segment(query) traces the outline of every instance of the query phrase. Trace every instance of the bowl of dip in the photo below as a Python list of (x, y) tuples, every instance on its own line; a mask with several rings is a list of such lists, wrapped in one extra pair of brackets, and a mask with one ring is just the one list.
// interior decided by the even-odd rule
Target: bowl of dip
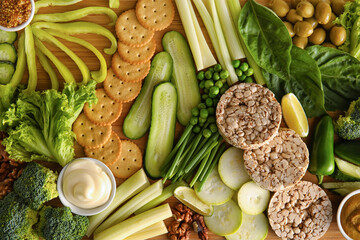
[(337, 214), (337, 224), (339, 229), (342, 234), (347, 240), (351, 240), (360, 239), (360, 188), (348, 194), (341, 202), (338, 209)]
[(35, 12), (35, 0), (6, 0), (4, 1), (0, 1), (0, 16), (2, 16), (0, 19), (0, 29), (6, 31), (11, 32), (18, 31), (26, 27), (32, 20), (34, 16)]
[(69, 207), (73, 213), (85, 216), (89, 216), (97, 214), (103, 211), (110, 205), (114, 198), (116, 190), (116, 182), (114, 176), (109, 168), (103, 163), (95, 159), (85, 157), (76, 159), (67, 164), (62, 170), (59, 175), (57, 185), (57, 189), (59, 193), (59, 198), (63, 205)]

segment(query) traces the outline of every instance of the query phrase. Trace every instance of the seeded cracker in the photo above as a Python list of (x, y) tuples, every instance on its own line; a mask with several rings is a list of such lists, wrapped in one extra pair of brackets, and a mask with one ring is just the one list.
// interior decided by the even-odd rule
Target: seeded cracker
[(175, 9), (172, 0), (138, 0), (136, 7), (136, 16), (138, 20), (145, 28), (156, 31), (159, 31), (164, 29), (171, 25), (175, 15)]
[(85, 114), (89, 119), (91, 121), (98, 125), (107, 125), (111, 124), (117, 120), (121, 114), (122, 110), (122, 104), (116, 102), (107, 96), (103, 88), (101, 88), (96, 90), (96, 96), (98, 100), (97, 104), (93, 104), (91, 108), (90, 108), (88, 103), (85, 104), (84, 111)]
[(139, 170), (142, 166), (142, 155), (141, 151), (138, 146), (134, 143), (128, 140), (122, 140), (122, 147), (120, 156), (118, 160), (108, 167), (110, 168), (116, 178), (127, 178), (129, 177)]
[(125, 82), (116, 77), (111, 67), (108, 70), (107, 76), (104, 82), (104, 89), (107, 95), (113, 100), (117, 102), (120, 102), (125, 103), (131, 101), (137, 97), (140, 91), (142, 86), (141, 82), (135, 82), (133, 83), (129, 82)]
[(154, 36), (154, 31), (149, 30), (143, 27), (136, 18), (135, 9), (131, 9), (124, 12), (118, 17), (115, 28), (118, 39), (125, 44), (130, 46), (139, 47), (143, 46), (149, 42)]
[(139, 82), (143, 80), (149, 72), (150, 70), (150, 61), (147, 61), (146, 63), (134, 65), (126, 62), (127, 61), (122, 60), (119, 54), (115, 53), (112, 58), (112, 68), (116, 76), (120, 79), (127, 82)]
[(121, 141), (118, 135), (117, 135), (113, 130), (109, 140), (104, 144), (97, 148), (89, 149), (91, 148), (85, 148), (84, 150), (87, 157), (90, 157), (101, 161), (108, 166), (112, 164), (119, 159), (121, 151)]
[(141, 47), (132, 47), (125, 44), (119, 41), (118, 44), (118, 52), (121, 58), (125, 61), (131, 64), (140, 64), (148, 62), (151, 59), (155, 52), (156, 48), (156, 43), (154, 39), (153, 38), (150, 42), (145, 45)]
[(77, 142), (82, 146), (88, 148), (96, 148), (102, 145), (108, 141), (110, 137), (112, 130), (112, 126), (110, 125), (102, 126), (98, 126), (93, 123), (88, 119), (84, 113), (81, 113), (73, 125), (73, 132), (75, 133)]

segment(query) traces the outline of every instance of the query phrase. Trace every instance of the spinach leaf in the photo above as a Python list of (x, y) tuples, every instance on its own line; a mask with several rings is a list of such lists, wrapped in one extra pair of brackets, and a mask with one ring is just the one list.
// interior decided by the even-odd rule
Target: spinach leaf
[(305, 48), (311, 56), (317, 63), (321, 72), (321, 76), (325, 97), (325, 107), (327, 111), (343, 110), (347, 109), (351, 101), (358, 99), (360, 95), (360, 63), (357, 59), (342, 51), (336, 49), (319, 46), (318, 45)]
[(239, 19), (238, 28), (241, 36), (244, 41), (247, 48), (258, 65), (268, 72), (276, 75), (284, 79), (288, 79), (290, 74), (290, 68), (291, 58), (290, 54), (292, 43), (291, 38), (286, 28), (281, 19), (277, 17), (275, 13), (268, 8), (261, 5), (252, 0), (248, 0), (241, 11)]
[(299, 100), (306, 113), (307, 117), (314, 117), (323, 115), (325, 113), (324, 104), (324, 95), (322, 87), (320, 71), (316, 63), (305, 50), (293, 46), (291, 52), (290, 76), (289, 80), (285, 80), (273, 74), (264, 71), (264, 75), (267, 83), (268, 88), (274, 92), (279, 102), (285, 93), (294, 93)]

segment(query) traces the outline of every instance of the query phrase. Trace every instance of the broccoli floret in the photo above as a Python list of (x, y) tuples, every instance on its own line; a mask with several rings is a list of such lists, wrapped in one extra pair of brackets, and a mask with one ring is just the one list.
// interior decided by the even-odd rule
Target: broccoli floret
[(47, 240), (80, 240), (86, 233), (89, 223), (88, 217), (77, 215), (73, 216), (70, 210), (70, 208), (66, 207), (58, 208), (54, 208), (49, 206), (45, 206), (39, 211), (40, 217), (39, 223), (35, 226), (39, 235), (39, 236)]
[(45, 167), (35, 162), (32, 162), (27, 165), (19, 179), (14, 182), (14, 190), (31, 208), (35, 210), (39, 210), (44, 202), (48, 201), (58, 196), (58, 193), (56, 187), (57, 174)]
[(355, 139), (360, 138), (360, 97), (358, 100), (354, 101), (350, 104), (349, 108), (345, 114), (345, 116), (340, 116), (336, 122), (335, 123), (335, 130), (340, 137), (344, 139), (350, 140), (354, 140)]
[(35, 240), (39, 239), (38, 235), (33, 231), (32, 226), (36, 223), (38, 219), (38, 215), (36, 211), (28, 207), (22, 200), (15, 192), (11, 192), (2, 200), (0, 200), (0, 240)]

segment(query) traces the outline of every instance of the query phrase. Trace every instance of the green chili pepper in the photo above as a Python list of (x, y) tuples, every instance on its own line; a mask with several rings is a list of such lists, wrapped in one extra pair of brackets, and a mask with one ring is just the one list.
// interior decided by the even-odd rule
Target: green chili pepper
[(46, 56), (38, 49), (36, 49), (36, 54), (38, 57), (39, 61), (43, 68), (47, 73), (49, 75), (52, 87), (52, 89), (58, 90), (59, 88), (59, 82), (56, 73), (52, 67)]
[(120, 0), (109, 0), (109, 7), (112, 8), (119, 8), (120, 6)]
[(83, 0), (42, 0), (38, 1), (35, 1), (35, 13), (37, 13), (40, 8), (52, 6), (63, 6), (72, 5), (82, 1)]
[(80, 57), (79, 57), (71, 50), (53, 36), (41, 29), (34, 28), (33, 32), (36, 37), (40, 40), (45, 41), (51, 43), (63, 51), (76, 63), (82, 74), (83, 79), (83, 83), (86, 84), (90, 79), (90, 70)]
[(52, 35), (63, 39), (72, 42), (76, 43), (88, 49), (89, 50), (94, 53), (94, 54), (98, 59), (100, 63), (100, 69), (97, 71), (90, 71), (91, 76), (95, 81), (99, 83), (104, 81), (106, 77), (107, 73), (107, 65), (106, 60), (99, 50), (91, 44), (88, 42), (82, 39), (74, 37), (71, 36), (66, 34), (62, 34), (54, 30), (48, 29), (47, 29), (43, 31), (45, 31)]
[(35, 44), (37, 48), (39, 48), (40, 51), (51, 60), (56, 67), (63, 78), (65, 82), (70, 83), (74, 83), (75, 81), (75, 79), (71, 72), (50, 50), (49, 51), (46, 47), (40, 40), (36, 38), (35, 40)]
[(94, 14), (104, 14), (108, 16), (111, 20), (111, 22), (107, 25), (112, 26), (114, 26), (116, 22), (118, 17), (116, 13), (112, 10), (106, 7), (86, 7), (84, 8), (75, 10), (61, 13), (39, 14), (35, 15), (32, 21), (33, 22), (37, 22), (41, 21), (48, 22), (69, 22), (75, 20)]
[(111, 47), (109, 48), (104, 48), (104, 52), (107, 54), (112, 55), (117, 51), (117, 42), (116, 38), (111, 31), (110, 31), (104, 27), (98, 24), (89, 22), (81, 22), (61, 23), (39, 22), (32, 24), (32, 28), (36, 28), (43, 29), (43, 28), (55, 30), (65, 34), (73, 35), (80, 34), (85, 34), (89, 33), (101, 35), (107, 38), (111, 41)]
[(310, 156), (310, 164), (308, 170), (312, 173), (317, 175), (319, 184), (321, 184), (323, 180), (323, 176), (327, 176), (332, 174), (335, 170), (334, 149), (334, 128), (332, 118), (327, 115), (322, 117), (316, 127), (313, 139), (311, 155)]
[(25, 43), (25, 33), (22, 33), (19, 38), (18, 43), (18, 51), (17, 49), (18, 56), (16, 65), (16, 69), (9, 83), (10, 86), (15, 89), (20, 83), (23, 77), (25, 71), (26, 65)]
[(35, 91), (37, 84), (37, 75), (36, 60), (36, 56), (35, 51), (33, 34), (31, 26), (27, 26), (25, 29), (25, 50), (29, 74), (28, 83), (26, 90), (27, 91), (31, 92)]

